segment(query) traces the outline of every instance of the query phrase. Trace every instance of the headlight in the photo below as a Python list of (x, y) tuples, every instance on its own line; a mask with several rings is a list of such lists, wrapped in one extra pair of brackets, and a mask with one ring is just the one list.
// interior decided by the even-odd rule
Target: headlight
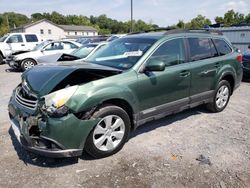
[(73, 86), (65, 89), (62, 89), (58, 91), (52, 93), (48, 95), (44, 96), (45, 100), (45, 105), (46, 111), (50, 114), (48, 115), (53, 115), (53, 114), (58, 117), (64, 115), (68, 113), (68, 107), (64, 106), (66, 103), (72, 96), (76, 91), (78, 87), (79, 86)]

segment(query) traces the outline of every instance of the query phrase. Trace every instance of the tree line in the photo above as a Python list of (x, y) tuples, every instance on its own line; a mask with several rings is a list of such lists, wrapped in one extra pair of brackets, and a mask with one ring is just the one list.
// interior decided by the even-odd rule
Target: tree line
[[(46, 19), (51, 21), (57, 24), (74, 25), (83, 25), (92, 26), (98, 30), (99, 34), (109, 34), (126, 33), (130, 32), (131, 21), (119, 21), (114, 19), (108, 18), (105, 14), (98, 16), (91, 16), (89, 17), (81, 15), (63, 15), (57, 12), (53, 11), (52, 13), (36, 13), (32, 14), (30, 18), (25, 15), (13, 12), (7, 12), (0, 14), (0, 37), (12, 29), (28, 23), (37, 21), (42, 19)], [(214, 21), (217, 23), (222, 23), (226, 26), (228, 26), (242, 23), (246, 23), (250, 22), (250, 13), (246, 15), (234, 11), (234, 10), (230, 10), (225, 13), (223, 17), (215, 17)], [(202, 15), (198, 15), (190, 21), (185, 23), (182, 19), (177, 23), (169, 27), (178, 28), (188, 28), (186, 29), (195, 28), (201, 28), (212, 23), (211, 20)], [(133, 31), (138, 31), (154, 29), (159, 28), (159, 26), (155, 24), (151, 23), (147, 23), (142, 20), (133, 20)]]

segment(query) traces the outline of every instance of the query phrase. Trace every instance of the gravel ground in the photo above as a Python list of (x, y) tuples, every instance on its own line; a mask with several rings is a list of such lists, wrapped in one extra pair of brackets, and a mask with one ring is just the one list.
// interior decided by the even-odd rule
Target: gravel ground
[(33, 155), (28, 153), (22, 149), (14, 136), (8, 119), (7, 108), (8, 100), (13, 88), (20, 82), (21, 73), (10, 71), (6, 65), (0, 65), (0, 165), (0, 187), (28, 187), (26, 188), (37, 187), (179, 187), (218, 187), (223, 188), (230, 187), (234, 188), (241, 187), (250, 187), (250, 83), (243, 82), (238, 90), (235, 91), (227, 108), (221, 113), (210, 113), (202, 107), (200, 107), (167, 117), (163, 119), (146, 124), (131, 134), (130, 139), (119, 153), (110, 157), (96, 160), (85, 154), (80, 158), (62, 159), (49, 159)]

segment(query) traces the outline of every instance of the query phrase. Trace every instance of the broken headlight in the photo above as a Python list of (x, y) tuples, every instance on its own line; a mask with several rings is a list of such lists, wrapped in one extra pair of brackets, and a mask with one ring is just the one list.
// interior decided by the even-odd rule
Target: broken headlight
[(52, 116), (57, 117), (61, 117), (67, 114), (68, 114), (68, 110), (69, 110), (67, 106), (65, 106), (66, 102), (71, 98), (76, 91), (78, 87), (79, 86), (73, 86), (63, 89), (59, 90), (48, 95), (44, 96), (45, 102), (45, 108), (49, 115)]

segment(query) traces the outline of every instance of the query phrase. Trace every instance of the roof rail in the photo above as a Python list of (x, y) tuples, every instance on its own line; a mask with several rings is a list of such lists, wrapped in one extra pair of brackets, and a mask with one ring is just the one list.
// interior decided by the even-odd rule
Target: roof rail
[(133, 32), (127, 34), (130, 35), (144, 33), (154, 32), (161, 31), (168, 31), (176, 29), (175, 27), (165, 27), (167, 28), (162, 27), (161, 28), (157, 28), (143, 31)]
[(167, 34), (184, 33), (204, 33), (213, 34), (222, 35), (224, 34), (220, 31), (215, 29), (206, 28), (202, 29), (178, 29), (174, 27), (169, 27), (165, 28), (159, 28), (148, 30), (136, 32), (129, 33), (129, 35), (144, 33), (154, 32), (161, 31), (167, 31), (163, 34), (167, 35)]

